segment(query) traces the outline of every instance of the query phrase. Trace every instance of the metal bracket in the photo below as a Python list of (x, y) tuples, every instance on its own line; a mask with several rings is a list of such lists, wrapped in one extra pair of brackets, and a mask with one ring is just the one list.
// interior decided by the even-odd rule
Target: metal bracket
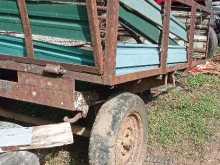
[(66, 70), (64, 69), (59, 65), (50, 64), (46, 64), (46, 65), (44, 69), (45, 74), (46, 73), (50, 73), (60, 75), (62, 75), (66, 73)]

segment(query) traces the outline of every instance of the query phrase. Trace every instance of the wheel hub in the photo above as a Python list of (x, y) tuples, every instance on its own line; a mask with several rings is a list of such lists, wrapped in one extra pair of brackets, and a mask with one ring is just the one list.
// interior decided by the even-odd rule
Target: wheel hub
[(121, 164), (134, 163), (138, 162), (139, 159), (142, 153), (143, 144), (144, 140), (144, 132), (143, 127), (140, 116), (139, 115), (135, 113), (136, 114), (131, 114), (129, 115), (123, 120), (121, 129), (119, 131), (116, 145), (115, 152), (117, 163), (115, 164)]

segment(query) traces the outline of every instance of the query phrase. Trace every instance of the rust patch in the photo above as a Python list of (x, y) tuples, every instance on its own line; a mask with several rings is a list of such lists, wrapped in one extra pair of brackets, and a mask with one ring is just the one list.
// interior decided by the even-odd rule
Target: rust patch
[(73, 79), (55, 78), (48, 77), (32, 74), (30, 73), (18, 72), (18, 82), (14, 82), (5, 80), (0, 80), (0, 96), (13, 99), (30, 102), (38, 104), (60, 108), (69, 110), (73, 110), (74, 108), (74, 89), (75, 83)]

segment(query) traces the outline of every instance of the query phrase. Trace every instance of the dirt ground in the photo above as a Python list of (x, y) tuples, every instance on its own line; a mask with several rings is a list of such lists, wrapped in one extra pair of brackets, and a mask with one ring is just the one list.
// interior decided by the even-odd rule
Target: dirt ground
[[(207, 143), (204, 152), (203, 150), (203, 155), (201, 155), (201, 159), (191, 157), (187, 158), (187, 156), (184, 158), (176, 152), (174, 148), (174, 151), (163, 149), (156, 149), (158, 150), (153, 149), (149, 146), (147, 146), (146, 156), (146, 160), (145, 161), (146, 165), (219, 165), (220, 163), (220, 132), (214, 137), (213, 137), (212, 141)], [(42, 164), (49, 165), (89, 165), (88, 162), (87, 150), (88, 148), (88, 139), (80, 139), (75, 145), (69, 146), (65, 148), (59, 148), (55, 150), (43, 151), (41, 151), (41, 154), (37, 153), (40, 155)], [(46, 155), (43, 154), (47, 152), (51, 152), (45, 156)], [(187, 155), (191, 155), (188, 152)], [(72, 149), (74, 148), (75, 150)]]

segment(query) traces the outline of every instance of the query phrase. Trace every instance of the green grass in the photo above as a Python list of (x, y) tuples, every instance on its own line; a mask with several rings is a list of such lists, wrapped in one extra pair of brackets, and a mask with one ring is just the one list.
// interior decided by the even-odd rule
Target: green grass
[(220, 119), (220, 89), (219, 85), (220, 83), (220, 79), (214, 76), (205, 75), (201, 74), (202, 75), (192, 76), (188, 77), (185, 81), (185, 86), (192, 90), (180, 90), (174, 89), (167, 94), (161, 96), (154, 102), (153, 106), (149, 107), (149, 145), (159, 145), (165, 147), (172, 146), (178, 146), (182, 144), (188, 143), (196, 146), (205, 144), (208, 140), (214, 133), (215, 128), (210, 124)]
[(195, 76), (189, 76), (187, 79), (186, 85), (187, 85), (191, 88), (197, 88), (202, 86), (206, 84), (206, 85), (208, 84), (212, 86), (215, 86), (220, 83), (220, 81), (218, 77), (216, 76), (212, 76), (203, 74), (199, 74)]

